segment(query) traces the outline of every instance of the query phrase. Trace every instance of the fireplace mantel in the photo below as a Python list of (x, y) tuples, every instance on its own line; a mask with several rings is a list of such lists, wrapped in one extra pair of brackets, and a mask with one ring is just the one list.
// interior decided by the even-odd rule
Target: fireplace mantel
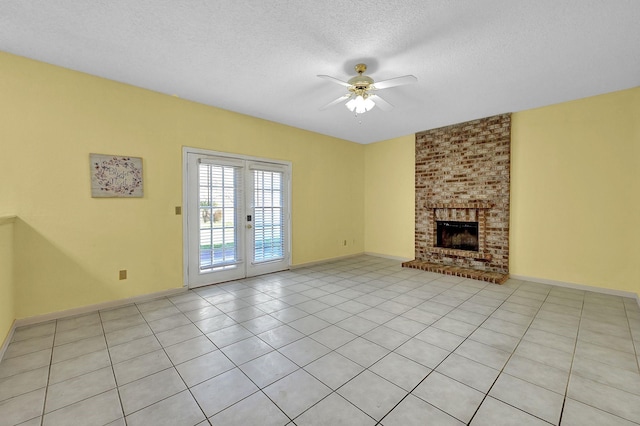
[(458, 202), (440, 203), (436, 203), (426, 202), (426, 209), (490, 209), (493, 207), (493, 203), (484, 201), (474, 201), (472, 202)]

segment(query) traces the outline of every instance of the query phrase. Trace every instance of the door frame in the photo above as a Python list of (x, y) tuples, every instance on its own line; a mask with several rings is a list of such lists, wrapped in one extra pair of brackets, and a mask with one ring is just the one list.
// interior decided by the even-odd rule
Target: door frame
[(286, 183), (286, 189), (288, 194), (286, 202), (287, 212), (285, 219), (288, 231), (285, 236), (288, 249), (288, 253), (286, 261), (288, 268), (291, 264), (291, 256), (292, 248), (291, 241), (292, 227), (291, 215), (292, 163), (287, 161), (216, 151), (194, 147), (182, 146), (182, 205), (183, 261), (183, 287), (189, 288), (189, 238), (188, 219), (189, 215), (188, 194), (188, 154), (192, 154), (208, 156), (214, 156), (240, 160), (267, 163), (284, 166), (288, 169), (289, 178)]

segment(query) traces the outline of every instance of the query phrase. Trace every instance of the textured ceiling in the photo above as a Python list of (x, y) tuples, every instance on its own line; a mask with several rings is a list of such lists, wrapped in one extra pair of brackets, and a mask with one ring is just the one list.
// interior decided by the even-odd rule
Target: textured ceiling
[[(107, 0), (89, 1), (65, 0), (0, 0), (0, 50), (76, 70), (214, 106), (361, 143), (369, 143), (494, 114), (522, 110), (638, 86), (640, 82), (640, 0), (544, 0), (530, 1), (496, 0), (459, 1), (443, 0), (276, 0)], [(360, 61), (369, 64), (368, 74), (377, 81), (411, 73), (419, 79), (417, 84), (377, 92), (396, 107), (387, 113), (377, 108), (357, 118), (341, 104), (321, 112), (318, 108), (345, 93), (342, 87), (315, 76), (323, 73), (345, 80), (354, 75), (353, 66)]]

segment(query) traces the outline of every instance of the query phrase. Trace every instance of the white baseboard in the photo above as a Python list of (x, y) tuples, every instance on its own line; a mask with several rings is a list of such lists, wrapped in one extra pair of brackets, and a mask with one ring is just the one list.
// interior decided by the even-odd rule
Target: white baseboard
[(401, 261), (403, 262), (413, 260), (413, 258), (409, 258), (403, 257), (393, 256), (379, 253), (371, 252), (364, 252), (365, 256), (366, 255), (383, 258), (393, 260)]
[(10, 329), (6, 337), (4, 342), (0, 348), (0, 361), (2, 360), (10, 342), (12, 341), (16, 326), (15, 323), (16, 321), (14, 320)]
[(510, 274), (509, 277), (513, 279), (552, 285), (560, 287), (570, 288), (580, 290), (590, 291), (603, 294), (632, 298), (636, 300), (640, 307), (640, 297), (638, 293), (627, 291), (612, 289), (580, 284), (558, 281), (541, 278)]
[(186, 287), (171, 289), (162, 291), (133, 297), (84, 306), (67, 310), (24, 318), (14, 320), (14, 328), (63, 318), (80, 315), (100, 310), (108, 309), (126, 305), (133, 303), (139, 303), (163, 297), (173, 296), (188, 291)]
[(341, 260), (360, 256), (366, 254), (363, 252), (342, 256), (315, 261), (299, 264), (293, 265), (289, 265), (291, 270), (308, 267), (315, 266)]
[(292, 265), (290, 267), (291, 270), (307, 267), (315, 266), (331, 262), (352, 258), (364, 255), (366, 255), (383, 258), (400, 261), (406, 261), (413, 260), (413, 258), (409, 258), (393, 256), (379, 253), (371, 252), (362, 252), (343, 256), (341, 256), (327, 259), (300, 264)]

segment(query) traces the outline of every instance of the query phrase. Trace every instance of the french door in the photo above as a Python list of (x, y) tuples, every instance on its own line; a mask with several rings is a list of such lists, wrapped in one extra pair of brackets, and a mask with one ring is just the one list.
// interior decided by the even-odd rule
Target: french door
[(289, 269), (289, 184), (290, 168), (288, 164), (256, 159), (240, 158), (185, 148), (186, 187), (185, 192), (185, 274), (187, 283), (190, 288)]

